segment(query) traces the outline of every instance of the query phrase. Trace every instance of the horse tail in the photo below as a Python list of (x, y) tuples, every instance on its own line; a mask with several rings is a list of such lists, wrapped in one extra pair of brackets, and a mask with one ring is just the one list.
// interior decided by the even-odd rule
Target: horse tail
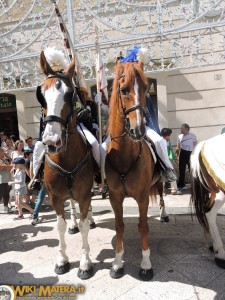
[(204, 143), (204, 141), (198, 144), (193, 152), (191, 156), (191, 204), (194, 208), (199, 222), (203, 227), (206, 231), (209, 231), (209, 227), (207, 219), (205, 213), (210, 210), (209, 206), (210, 198), (209, 191), (209, 187), (205, 178), (204, 177), (201, 166), (200, 161), (201, 157), (201, 153), (200, 153)]

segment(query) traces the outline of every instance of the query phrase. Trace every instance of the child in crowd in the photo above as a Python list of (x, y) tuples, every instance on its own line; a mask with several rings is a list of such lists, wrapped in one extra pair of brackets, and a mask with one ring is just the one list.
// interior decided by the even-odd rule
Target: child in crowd
[(24, 157), (24, 142), (21, 140), (17, 140), (15, 143), (15, 149), (16, 150), (12, 151), (11, 155), (11, 159), (13, 160), (17, 157)]
[(15, 170), (16, 170), (14, 175), (14, 169), (12, 169), (11, 174), (14, 180), (15, 181), (9, 181), (8, 184), (11, 185), (13, 184), (15, 188), (15, 202), (18, 208), (18, 216), (13, 220), (20, 220), (24, 218), (22, 210), (23, 207), (27, 209), (31, 214), (33, 213), (33, 209), (27, 204), (22, 202), (23, 198), (25, 198), (27, 193), (27, 189), (25, 180), (26, 176), (25, 167), (25, 159), (22, 157), (16, 157), (12, 162), (14, 165)]
[[(174, 161), (176, 157), (171, 148), (171, 143), (170, 139), (172, 132), (173, 131), (169, 128), (163, 128), (161, 131), (161, 135), (164, 139), (167, 144), (167, 146), (168, 156), (171, 161)], [(176, 180), (175, 180), (170, 183), (171, 185), (171, 194), (176, 195), (177, 193), (177, 184)]]

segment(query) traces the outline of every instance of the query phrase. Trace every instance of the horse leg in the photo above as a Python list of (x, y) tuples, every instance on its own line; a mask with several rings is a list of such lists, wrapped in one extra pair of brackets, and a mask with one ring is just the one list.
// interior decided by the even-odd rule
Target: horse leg
[(60, 275), (65, 273), (69, 271), (70, 267), (70, 265), (68, 261), (68, 257), (66, 254), (65, 231), (66, 233), (67, 222), (65, 221), (64, 210), (64, 204), (58, 200), (57, 205), (53, 198), (53, 201), (50, 202), (53, 203), (53, 208), (54, 206), (57, 216), (57, 227), (59, 234), (59, 254), (57, 258), (57, 263), (55, 267), (55, 273)]
[(93, 217), (92, 205), (90, 204), (88, 212), (88, 219), (90, 222), (90, 229), (92, 229), (96, 228), (96, 225), (94, 220)]
[(78, 216), (75, 205), (75, 200), (73, 199), (68, 200), (70, 201), (70, 215), (71, 221), (70, 226), (68, 230), (69, 235), (70, 234), (74, 234), (79, 232), (77, 220), (78, 218)]
[(88, 210), (90, 206), (85, 203), (85, 205), (80, 204), (80, 216), (79, 229), (82, 236), (82, 251), (79, 270), (78, 271), (78, 277), (81, 279), (88, 279), (93, 276), (93, 268), (92, 263), (89, 256), (90, 248), (88, 242), (88, 234), (90, 227), (88, 217)]
[(116, 255), (112, 264), (112, 266), (110, 270), (110, 274), (111, 278), (117, 279), (122, 277), (124, 273), (124, 270), (122, 258), (124, 252), (123, 243), (124, 226), (123, 217), (123, 202), (124, 198), (120, 198), (119, 200), (115, 198), (113, 198), (110, 194), (110, 202), (112, 206), (115, 216), (115, 220), (116, 240)]
[(138, 227), (141, 238), (142, 246), (142, 254), (143, 258), (141, 264), (141, 268), (139, 272), (139, 276), (141, 280), (147, 281), (151, 280), (153, 276), (153, 272), (152, 267), (150, 260), (150, 249), (148, 243), (148, 234), (149, 230), (148, 223), (148, 219), (147, 215), (149, 203), (149, 198), (147, 195), (147, 198), (140, 201), (138, 201), (139, 211), (139, 222)]
[(163, 222), (167, 222), (165, 223), (169, 222), (169, 217), (166, 212), (165, 207), (165, 203), (163, 197), (163, 182), (157, 182), (157, 187), (158, 193), (160, 197), (160, 201), (159, 205), (160, 209), (160, 221)]
[(211, 237), (212, 242), (215, 255), (215, 261), (217, 265), (223, 268), (225, 268), (225, 253), (223, 243), (220, 236), (216, 222), (216, 217), (219, 209), (224, 205), (225, 201), (225, 197), (224, 193), (221, 191), (216, 194), (215, 198), (215, 202), (213, 206), (210, 211), (206, 213), (206, 217), (208, 222), (210, 235)]

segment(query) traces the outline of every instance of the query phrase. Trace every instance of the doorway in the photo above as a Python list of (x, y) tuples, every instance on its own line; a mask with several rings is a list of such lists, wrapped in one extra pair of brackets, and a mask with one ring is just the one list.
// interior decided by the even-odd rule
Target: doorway
[(8, 137), (9, 136), (14, 135), (15, 139), (19, 139), (19, 135), (18, 122), (16, 104), (16, 96), (12, 94), (8, 94), (4, 93), (5, 94), (0, 94), (0, 132), (4, 131)]

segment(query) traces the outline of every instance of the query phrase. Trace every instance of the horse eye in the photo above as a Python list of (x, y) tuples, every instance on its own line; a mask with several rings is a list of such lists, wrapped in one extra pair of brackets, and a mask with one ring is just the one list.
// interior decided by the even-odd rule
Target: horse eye
[(129, 91), (128, 92), (128, 88), (124, 87), (121, 87), (120, 90), (123, 95), (126, 95)]
[(61, 81), (59, 80), (57, 80), (55, 84), (56, 89), (59, 90), (61, 86)]

